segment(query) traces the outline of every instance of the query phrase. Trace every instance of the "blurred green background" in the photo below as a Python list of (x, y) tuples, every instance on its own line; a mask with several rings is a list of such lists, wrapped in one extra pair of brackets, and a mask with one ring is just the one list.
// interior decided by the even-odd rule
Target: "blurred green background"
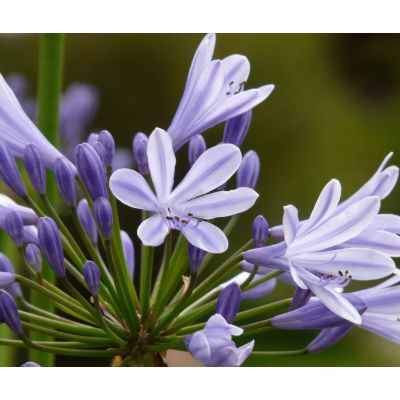
[[(215, 57), (221, 58), (233, 53), (245, 54), (253, 66), (247, 88), (273, 83), (277, 86), (269, 99), (254, 110), (251, 128), (241, 150), (257, 149), (262, 163), (262, 171), (257, 189), (261, 196), (255, 207), (243, 217), (231, 240), (231, 248), (235, 248), (249, 238), (252, 216), (262, 213), (272, 225), (281, 222), (282, 206), (291, 203), (299, 207), (300, 217), (307, 217), (320, 190), (329, 179), (338, 178), (342, 183), (345, 198), (369, 178), (389, 151), (395, 151), (393, 162), (399, 164), (400, 92), (400, 35), (234, 34), (218, 34)], [(99, 90), (101, 106), (91, 129), (109, 129), (114, 135), (119, 146), (130, 147), (133, 135), (138, 131), (149, 133), (156, 126), (167, 129), (180, 99), (193, 53), (202, 37), (198, 34), (89, 34), (71, 34), (66, 37), (65, 70), (65, 87), (72, 82), (79, 81), (93, 84)], [(306, 357), (264, 360), (250, 358), (246, 365), (291, 366), (400, 366), (400, 347), (366, 332), (354, 329), (344, 340), (326, 352)], [(1, 35), (0, 40), (0, 72), (5, 75), (17, 71), (27, 78), (35, 95), (39, 36), (35, 35)], [(278, 332), (256, 337), (257, 349), (299, 349), (313, 338), (313, 332)], [(399, 190), (395, 190), (383, 204), (383, 212), (400, 213)], [(124, 208), (123, 227), (133, 234), (139, 214)], [(221, 139), (223, 126), (219, 126), (204, 135), (208, 145), (215, 144)], [(290, 295), (292, 290), (280, 284), (272, 299)], [(180, 152), (179, 174), (183, 174), (187, 166), (185, 149)], [(77, 365), (77, 361), (60, 358), (57, 365)], [(78, 360), (79, 365), (97, 365), (94, 360)]]

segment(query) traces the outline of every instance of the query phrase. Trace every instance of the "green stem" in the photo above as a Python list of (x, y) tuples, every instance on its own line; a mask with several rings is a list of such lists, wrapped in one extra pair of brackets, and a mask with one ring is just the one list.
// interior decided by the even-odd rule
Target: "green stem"
[[(62, 87), (64, 34), (48, 33), (50, 34), (42, 34), (40, 40), (39, 68), (38, 75), (38, 126), (41, 131), (53, 145), (58, 146), (59, 128), (59, 116), (60, 102)], [(38, 363), (43, 366), (50, 366), (54, 365), (54, 357), (50, 354), (39, 352), (35, 349), (29, 350), (29, 359)], [(51, 312), (55, 308), (39, 293), (33, 292), (31, 296), (31, 302), (37, 306)], [(56, 186), (54, 180), (49, 176), (47, 188), (52, 203), (56, 205), (57, 193)], [(52, 340), (48, 336), (38, 333), (33, 333), (31, 336), (32, 340)], [(43, 272), (44, 277), (49, 280), (54, 279), (50, 269), (48, 265), (44, 265)]]
[(308, 353), (307, 349), (301, 349), (297, 350), (279, 351), (254, 351), (251, 353), (251, 357), (260, 357), (258, 356), (267, 357), (277, 357), (275, 356), (282, 357), (295, 356), (304, 355), (308, 354)]
[(260, 315), (264, 317), (268, 316), (269, 317), (274, 313), (279, 312), (286, 309), (290, 306), (292, 299), (288, 298), (289, 299), (280, 300), (273, 303), (268, 304), (242, 311), (238, 313), (235, 319), (235, 323)]

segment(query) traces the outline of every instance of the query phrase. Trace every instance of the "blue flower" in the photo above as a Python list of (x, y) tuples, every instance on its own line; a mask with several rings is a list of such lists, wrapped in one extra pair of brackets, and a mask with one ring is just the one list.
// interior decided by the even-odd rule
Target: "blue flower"
[(147, 153), (151, 178), (155, 189), (155, 195), (145, 180), (138, 172), (128, 169), (121, 169), (114, 172), (110, 180), (110, 188), (115, 197), (128, 206), (153, 212), (152, 216), (141, 224), (138, 229), (138, 236), (146, 246), (157, 246), (163, 243), (166, 236), (172, 229), (180, 230), (189, 242), (193, 245), (208, 252), (217, 253), (224, 252), (228, 246), (228, 241), (224, 233), (216, 226), (203, 220), (233, 215), (247, 210), (254, 204), (258, 196), (256, 192), (249, 188), (240, 188), (229, 191), (221, 191), (207, 194), (227, 181), (236, 171), (240, 165), (242, 157), (240, 151), (236, 146), (229, 144), (221, 144), (205, 151), (197, 160), (179, 185), (173, 189), (176, 160), (170, 136), (163, 130), (156, 128), (149, 138)]
[(228, 323), (221, 314), (215, 314), (209, 318), (204, 329), (193, 334), (185, 337), (184, 341), (188, 350), (194, 358), (201, 362), (205, 367), (238, 367), (243, 363), (253, 350), (254, 344), (254, 340), (238, 348), (232, 340), (232, 336), (238, 336), (244, 333), (242, 329)]
[(191, 66), (182, 98), (168, 131), (171, 136), (174, 149), (178, 149), (192, 137), (220, 123), (247, 112), (265, 100), (274, 89), (274, 85), (267, 85), (256, 89), (244, 90), (244, 85), (248, 78), (250, 70), (250, 64), (247, 58), (241, 55), (232, 55), (220, 60), (212, 60), (215, 44), (215, 34), (208, 34), (201, 42), (194, 56)]
[(345, 319), (356, 324), (361, 324), (361, 316), (355, 307), (336, 289), (348, 284), (351, 279), (362, 280), (370, 280), (383, 278), (397, 271), (391, 256), (400, 256), (400, 238), (396, 235), (398, 227), (398, 216), (379, 216), (380, 200), (389, 194), (397, 180), (398, 168), (393, 166), (383, 170), (390, 154), (371, 179), (363, 187), (347, 200), (339, 205), (341, 186), (338, 180), (331, 180), (322, 191), (308, 220), (299, 222), (297, 209), (291, 205), (284, 207), (283, 226), (270, 229), (276, 238), (281, 233), (285, 239), (280, 243), (246, 252), (243, 258), (252, 263), (282, 269), (289, 272), (294, 282), (302, 289), (310, 289), (333, 312)]

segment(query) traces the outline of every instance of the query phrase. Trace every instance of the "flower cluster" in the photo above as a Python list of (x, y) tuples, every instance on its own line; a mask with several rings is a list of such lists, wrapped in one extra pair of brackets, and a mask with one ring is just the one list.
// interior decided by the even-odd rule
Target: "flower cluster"
[[(105, 130), (90, 134), (85, 143), (75, 143), (83, 139), (84, 127), (97, 104), (94, 93), (80, 86), (72, 86), (64, 95), (61, 114), (63, 130), (72, 134), (74, 146), (63, 154), (48, 141), (24, 111), (34, 107), (16, 78), (10, 80), (23, 106), (0, 74), (0, 178), (13, 194), (0, 196), (0, 228), (8, 234), (17, 248), (24, 268), (15, 269), (8, 258), (0, 252), (0, 323), (6, 323), (17, 339), (0, 339), (0, 344), (29, 347), (44, 352), (73, 356), (111, 358), (111, 365), (126, 366), (165, 365), (165, 352), (184, 349), (205, 366), (241, 366), (250, 356), (297, 355), (320, 351), (337, 342), (355, 325), (400, 344), (398, 271), (393, 258), (400, 256), (400, 216), (379, 213), (381, 201), (391, 192), (397, 181), (399, 170), (396, 166), (386, 167), (390, 154), (369, 181), (350, 198), (340, 203), (341, 186), (338, 180), (331, 180), (323, 189), (309, 218), (301, 221), (294, 205), (285, 206), (282, 226), (270, 227), (261, 214), (254, 219), (250, 240), (237, 250), (229, 249), (229, 236), (236, 228), (240, 215), (252, 207), (260, 196), (255, 190), (261, 169), (258, 154), (251, 149), (242, 156), (241, 147), (250, 128), (252, 110), (272, 93), (273, 85), (244, 89), (250, 70), (249, 60), (240, 54), (214, 61), (215, 34), (203, 38), (194, 56), (181, 101), (168, 129), (155, 128), (149, 136), (139, 131), (133, 138), (132, 154), (136, 169), (115, 168), (116, 146), (112, 134)], [(282, 352), (253, 351), (258, 336), (272, 329), (313, 329), (321, 331), (305, 349)], [(117, 201), (141, 212), (142, 220), (136, 229), (123, 221), (129, 231), (136, 231), (140, 247), (140, 261), (136, 259), (134, 240), (121, 226)], [(176, 152), (186, 144), (190, 168), (180, 183), (175, 180)], [(295, 288), (292, 298), (262, 303), (280, 281)], [(221, 143), (208, 149), (203, 132), (225, 122)], [(52, 172), (63, 204), (56, 205), (48, 198), (47, 168)], [(382, 278), (387, 280), (362, 290), (346, 290), (353, 280), (368, 281)], [(29, 297), (30, 291), (44, 295), (53, 309), (41, 309)], [(50, 340), (39, 341), (32, 339), (31, 332), (47, 334)], [(21, 174), (16, 159), (21, 159), (26, 174)], [(223, 217), (230, 217), (225, 226), (217, 226)], [(39, 366), (32, 360), (23, 367)], [(235, 342), (251, 336), (241, 346)], [(229, 251), (229, 257), (214, 256)]]

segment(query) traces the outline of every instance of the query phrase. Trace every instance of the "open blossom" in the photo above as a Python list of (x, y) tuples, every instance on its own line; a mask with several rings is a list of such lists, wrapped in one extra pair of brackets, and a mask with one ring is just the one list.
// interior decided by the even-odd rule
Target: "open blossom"
[(138, 227), (138, 235), (144, 244), (150, 246), (157, 246), (163, 243), (166, 236), (171, 229), (179, 230), (191, 244), (207, 252), (218, 253), (225, 251), (229, 245), (224, 233), (216, 226), (203, 220), (233, 215), (245, 211), (251, 207), (259, 196), (254, 190), (247, 188), (239, 188), (235, 190), (208, 193), (222, 185), (236, 172), (240, 165), (242, 157), (240, 151), (236, 146), (229, 144), (222, 144), (209, 149), (202, 154), (193, 165), (185, 177), (178, 186), (173, 189), (176, 160), (170, 136), (163, 130), (156, 128), (150, 136), (147, 148), (147, 154), (151, 178), (155, 189), (155, 195), (145, 180), (138, 172), (127, 169), (121, 169), (114, 172), (110, 180), (110, 188), (115, 197), (125, 204), (134, 208), (150, 211), (154, 214)]
[(271, 93), (275, 86), (271, 85), (263, 86), (257, 89), (243, 90), (250, 72), (250, 63), (246, 57), (234, 54), (221, 60), (212, 60), (215, 44), (215, 34), (208, 34), (201, 42), (194, 56), (190, 69), (182, 98), (168, 131), (171, 136), (174, 149), (178, 149), (192, 137), (220, 123), (247, 112), (265, 100)]
[(238, 348), (232, 340), (232, 336), (238, 336), (243, 333), (243, 329), (228, 323), (223, 316), (219, 314), (215, 314), (208, 320), (204, 329), (186, 337), (184, 340), (190, 354), (204, 365), (208, 367), (238, 367), (245, 361), (253, 349), (254, 345), (254, 340)]
[[(374, 287), (367, 289), (353, 292), (345, 295), (348, 299), (362, 313), (362, 321), (359, 327), (366, 330), (383, 337), (393, 342), (400, 344), (400, 286), (396, 284), (400, 281), (400, 276), (395, 276)], [(339, 317), (331, 312), (321, 301), (316, 298), (312, 298), (305, 306), (273, 318), (272, 325), (280, 329), (321, 329), (320, 333), (307, 347), (309, 351), (314, 352), (320, 351), (334, 344), (352, 329), (355, 325)]]
[[(45, 165), (49, 168), (53, 168), (57, 158), (64, 157), (46, 138), (32, 122), (25, 113), (13, 92), (7, 84), (2, 75), (0, 73), (0, 139), (7, 143), (9, 149), (14, 156), (22, 158), (24, 150), (27, 144), (32, 143), (36, 145)], [(76, 169), (71, 162), (72, 169)]]
[(396, 235), (398, 227), (398, 216), (379, 216), (380, 199), (385, 197), (393, 188), (398, 176), (398, 167), (392, 167), (382, 170), (389, 157), (387, 157), (374, 176), (356, 193), (343, 203), (339, 204), (341, 189), (340, 183), (336, 180), (330, 181), (322, 191), (308, 220), (299, 222), (297, 209), (291, 205), (284, 207), (283, 226), (269, 230), (276, 235), (278, 231), (283, 233), (284, 241), (273, 245), (248, 251), (244, 256), (246, 260), (255, 264), (278, 268), (289, 271), (295, 283), (302, 289), (310, 289), (332, 311), (343, 318), (357, 324), (361, 324), (361, 316), (355, 307), (336, 289), (347, 285), (351, 279), (360, 280), (370, 280), (382, 278), (398, 271), (390, 256), (400, 256), (400, 238)]

